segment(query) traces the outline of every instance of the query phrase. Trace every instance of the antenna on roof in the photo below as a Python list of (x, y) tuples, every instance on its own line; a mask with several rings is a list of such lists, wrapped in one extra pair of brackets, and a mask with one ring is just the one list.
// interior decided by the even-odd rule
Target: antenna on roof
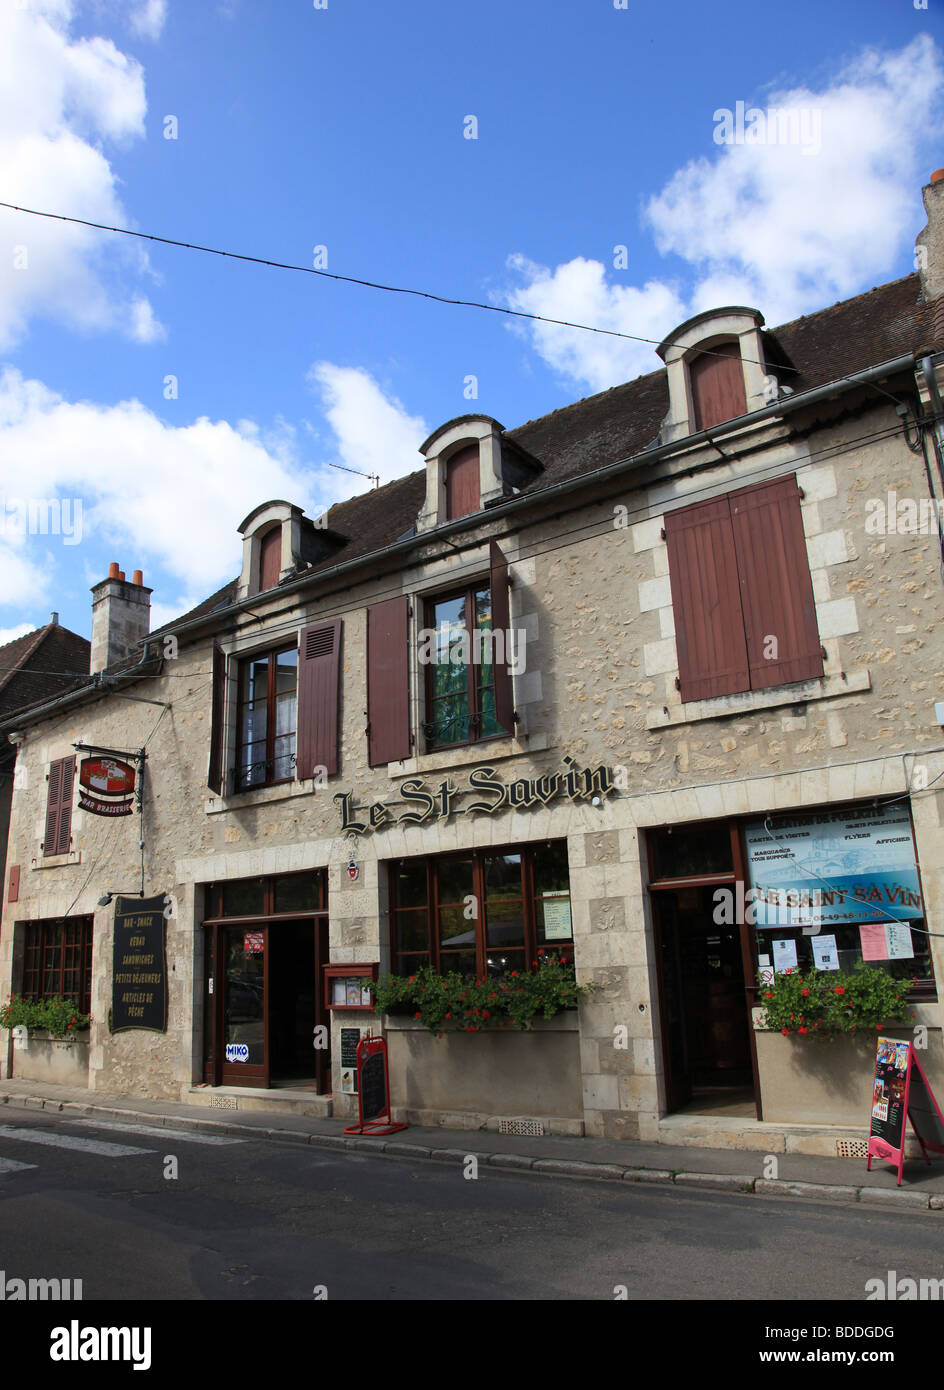
[(379, 487), (380, 483), (379, 474), (368, 473), (345, 466), (334, 463), (329, 463), (328, 466), (359, 475), (370, 479), (374, 487)]

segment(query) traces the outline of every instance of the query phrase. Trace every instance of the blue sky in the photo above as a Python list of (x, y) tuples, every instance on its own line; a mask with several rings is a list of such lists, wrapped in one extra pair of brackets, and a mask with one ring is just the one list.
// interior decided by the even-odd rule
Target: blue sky
[[(658, 341), (690, 314), (722, 302), (755, 304), (771, 326), (912, 271), (914, 238), (925, 222), (919, 188), (944, 160), (944, 36), (938, 0), (916, 10), (913, 0), (795, 0), (785, 15), (734, 0), (722, 8), (690, 0), (667, 5), (618, 0), (330, 1), (295, 0), (0, 0), (0, 200), (302, 265), (323, 245), (331, 271), (596, 325)], [(651, 347), (204, 255), (0, 211), (0, 638), (41, 623), (57, 608), (65, 625), (89, 633), (90, 588), (114, 559), (152, 585), (155, 625), (198, 601), (239, 570), (238, 522), (258, 501), (282, 495), (315, 511), (369, 485), (331, 462), (392, 478), (416, 468), (424, 435), (455, 415), (481, 410), (510, 427), (659, 366)], [(81, 537), (19, 534), (13, 504), (28, 498), (81, 502)], [(722, 144), (723, 110), (788, 111), (791, 135)]]

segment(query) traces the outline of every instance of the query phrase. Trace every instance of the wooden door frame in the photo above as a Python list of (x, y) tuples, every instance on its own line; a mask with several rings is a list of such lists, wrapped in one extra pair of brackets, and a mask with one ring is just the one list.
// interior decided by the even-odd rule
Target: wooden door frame
[[(722, 822), (728, 826), (731, 842), (732, 870), (721, 873), (697, 875), (660, 880), (654, 879), (654, 833), (663, 829), (704, 829), (709, 822), (698, 822), (646, 828), (648, 878), (647, 890), (653, 895), (686, 887), (728, 887), (737, 895), (737, 883), (741, 882), (745, 895), (748, 888), (745, 877), (746, 863), (742, 819), (726, 819)], [(758, 987), (755, 981), (752, 928), (745, 919), (739, 923), (739, 936), (744, 984), (746, 1016), (748, 1028), (756, 1119), (761, 1120), (763, 1116), (756, 1041), (753, 1023), (753, 1013)], [(666, 1078), (666, 1099), (668, 1105), (671, 1070), (666, 1029), (664, 987), (661, 957), (661, 940), (657, 954), (662, 1052)], [(662, 929), (654, 899), (650, 897), (653, 909), (654, 926), (658, 923), (660, 937)]]

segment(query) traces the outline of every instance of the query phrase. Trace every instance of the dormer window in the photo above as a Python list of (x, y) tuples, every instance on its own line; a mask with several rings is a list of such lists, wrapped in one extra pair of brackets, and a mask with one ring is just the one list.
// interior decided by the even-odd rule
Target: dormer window
[(666, 364), (670, 407), (659, 434), (664, 444), (741, 417), (767, 404), (765, 360), (761, 329), (765, 320), (758, 310), (734, 305), (705, 312), (681, 324), (656, 350)]
[(742, 360), (739, 344), (735, 341), (715, 343), (711, 348), (698, 354), (689, 362), (689, 381), (694, 412), (695, 431), (709, 428), (724, 421), (736, 418), (746, 413), (746, 398)]
[(347, 537), (329, 527), (327, 513), (314, 520), (307, 518), (301, 508), (282, 500), (272, 500), (257, 507), (241, 523), (239, 530), (243, 537), (243, 558), (238, 597), (243, 598), (274, 589), (294, 576), (331, 557), (347, 543)]

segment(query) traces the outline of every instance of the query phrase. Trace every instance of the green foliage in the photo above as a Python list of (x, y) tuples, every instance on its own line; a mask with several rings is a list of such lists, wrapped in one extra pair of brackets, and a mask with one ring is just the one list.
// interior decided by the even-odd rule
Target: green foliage
[(913, 981), (892, 978), (886, 971), (859, 961), (852, 973), (812, 970), (804, 974), (791, 970), (777, 973), (773, 983), (760, 982), (759, 1003), (766, 1012), (760, 1026), (785, 1034), (825, 1038), (831, 1040), (842, 1034), (868, 1033), (888, 1023), (905, 1021), (911, 1013), (904, 1001)]
[(73, 1001), (57, 997), (40, 1000), (32, 1000), (11, 996), (10, 1000), (0, 1008), (0, 1027), (7, 1028), (26, 1026), (29, 1031), (46, 1030), (53, 1037), (68, 1038), (89, 1027), (91, 1016), (80, 1012)]
[(471, 979), (454, 971), (442, 976), (427, 966), (411, 977), (387, 975), (370, 986), (377, 1012), (414, 1016), (436, 1035), (446, 1030), (481, 1031), (512, 1026), (526, 1030), (536, 1016), (550, 1018), (565, 1009), (576, 1008), (580, 999), (588, 996), (593, 987), (577, 985), (573, 968), (552, 957), (543, 961), (531, 972), (511, 972), (498, 979)]

